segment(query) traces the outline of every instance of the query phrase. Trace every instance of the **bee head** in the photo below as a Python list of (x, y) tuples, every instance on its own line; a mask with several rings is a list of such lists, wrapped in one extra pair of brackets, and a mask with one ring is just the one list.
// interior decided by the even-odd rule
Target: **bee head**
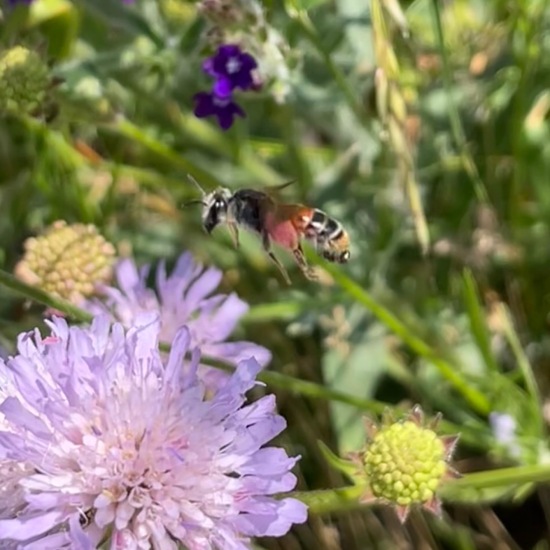
[(213, 192), (205, 195), (202, 201), (203, 206), (202, 219), (203, 226), (206, 232), (210, 234), (214, 229), (218, 225), (225, 222), (227, 218), (227, 213), (229, 200), (232, 195), (229, 189), (221, 188)]

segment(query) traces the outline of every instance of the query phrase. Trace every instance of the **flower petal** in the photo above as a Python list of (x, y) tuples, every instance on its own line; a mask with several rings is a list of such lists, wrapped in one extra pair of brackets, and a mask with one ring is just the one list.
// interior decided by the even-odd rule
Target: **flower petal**
[(287, 498), (279, 501), (271, 499), (259, 500), (261, 499), (252, 499), (247, 503), (247, 507), (251, 511), (248, 513), (242, 513), (235, 517), (232, 522), (234, 526), (237, 530), (250, 536), (272, 536), (277, 537), (286, 534), (293, 523), (304, 523), (307, 519), (307, 506), (303, 503), (295, 499)]
[(41, 514), (39, 513), (31, 515), (22, 515), (16, 518), (0, 520), (0, 531), (3, 539), (11, 539), (19, 541), (25, 541), (42, 534), (48, 531), (64, 521), (68, 518), (68, 514), (62, 510), (53, 510)]
[(204, 92), (200, 92), (195, 94), (193, 98), (195, 102), (194, 114), (199, 118), (204, 118), (212, 115), (216, 113), (216, 111), (211, 94)]

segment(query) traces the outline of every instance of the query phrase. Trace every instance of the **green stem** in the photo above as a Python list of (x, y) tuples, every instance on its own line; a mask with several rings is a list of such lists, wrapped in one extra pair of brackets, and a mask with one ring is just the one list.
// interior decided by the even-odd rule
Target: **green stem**
[(441, 491), (442, 496), (456, 491), (476, 489), (478, 490), (499, 487), (503, 487), (514, 486), (519, 484), (545, 482), (550, 481), (550, 464), (521, 466), (478, 472), (464, 475), (462, 478), (447, 483), (442, 486)]
[[(538, 465), (534, 466), (523, 466), (468, 474), (457, 480), (449, 481), (442, 485), (437, 494), (446, 502), (461, 501), (461, 495), (471, 495), (472, 491), (480, 491), (488, 489), (514, 487), (530, 483), (544, 483), (550, 481), (550, 465)], [(346, 511), (369, 505), (358, 502), (361, 495), (368, 494), (368, 486), (351, 486), (335, 489), (313, 491), (293, 492), (291, 496), (300, 500), (308, 505), (310, 514), (325, 514)], [(378, 503), (374, 499), (370, 504)]]
[(90, 322), (93, 317), (92, 315), (69, 302), (65, 300), (52, 295), (40, 289), (22, 282), (7, 272), (0, 270), (0, 284), (26, 298), (35, 301), (53, 309), (57, 310), (74, 319), (81, 322)]
[[(191, 174), (208, 188), (221, 186), (221, 182), (214, 176), (203, 170), (169, 147), (126, 119), (120, 119), (116, 122), (101, 125), (104, 129), (123, 136), (136, 142), (146, 149), (165, 159), (182, 170), (182, 172)], [(182, 185), (188, 184), (182, 180)]]
[(308, 507), (309, 513), (317, 515), (348, 511), (366, 506), (358, 501), (361, 495), (368, 492), (368, 486), (349, 486), (337, 489), (304, 491), (296, 491), (284, 496), (290, 496), (304, 502)]
[(499, 307), (499, 312), (502, 320), (504, 321), (503, 326), (504, 333), (524, 380), (527, 390), (530, 394), (538, 426), (538, 433), (542, 436), (544, 433), (544, 422), (542, 416), (542, 405), (540, 393), (536, 379), (530, 362), (522, 346), (517, 333), (514, 327), (512, 318), (507, 307), (502, 304)]
[[(199, 167), (165, 144), (126, 119), (120, 119), (113, 123), (106, 123), (101, 126), (104, 130), (115, 133), (133, 141), (179, 168), (184, 172), (193, 175), (207, 189), (223, 186), (224, 182), (215, 176)], [(238, 163), (246, 170), (259, 182), (270, 185), (280, 182), (280, 176), (264, 162), (250, 148), (244, 148)], [(233, 148), (226, 139), (213, 132), (209, 132), (206, 128), (206, 132), (202, 132), (203, 138), (202, 143), (217, 153), (227, 157), (232, 155)], [(193, 127), (205, 129), (204, 124), (193, 117), (185, 117), (180, 113), (182, 118), (181, 131)], [(198, 130), (189, 134), (199, 134)], [(182, 185), (187, 184), (183, 180)]]
[(470, 178), (472, 182), (475, 194), (480, 202), (488, 202), (488, 195), (484, 185), (468, 147), (466, 136), (452, 91), (452, 79), (450, 65), (444, 39), (440, 8), (440, 0), (431, 0), (431, 3), (436, 30), (438, 45), (441, 54), (443, 65), (443, 73), (444, 85), (447, 97), (449, 118), (452, 134), (460, 154), (463, 167)]
[[(380, 303), (368, 292), (344, 274), (340, 268), (323, 261), (323, 268), (330, 273), (334, 279), (346, 293), (366, 308), (415, 352), (436, 366), (441, 374), (468, 402), (476, 412), (484, 415), (489, 413), (491, 409), (489, 401), (484, 394), (468, 384), (460, 374), (463, 369), (440, 356), (437, 351), (413, 332), (407, 325), (403, 323), (390, 311)], [(318, 260), (313, 260), (318, 264)]]

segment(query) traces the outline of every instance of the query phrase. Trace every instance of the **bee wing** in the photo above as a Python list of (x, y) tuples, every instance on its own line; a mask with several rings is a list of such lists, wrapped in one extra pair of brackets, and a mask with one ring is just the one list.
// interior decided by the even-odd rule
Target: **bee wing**
[(297, 181), (298, 180), (292, 179), (294, 180), (291, 180), (282, 184), (277, 185), (268, 187), (269, 190), (275, 191), (279, 191), (289, 186)]

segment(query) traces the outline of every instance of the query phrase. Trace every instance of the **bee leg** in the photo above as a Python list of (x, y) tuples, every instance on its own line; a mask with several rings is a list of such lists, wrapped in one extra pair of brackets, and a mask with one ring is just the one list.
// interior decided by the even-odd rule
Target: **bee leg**
[(300, 269), (305, 276), (310, 280), (318, 280), (318, 275), (314, 268), (308, 264), (300, 244), (293, 252), (295, 259)]
[(239, 234), (237, 226), (235, 223), (229, 223), (228, 221), (227, 226), (229, 231), (235, 247), (237, 249), (239, 249), (240, 245), (239, 240)]
[(262, 241), (264, 249), (269, 257), (277, 267), (288, 285), (292, 285), (290, 278), (286, 269), (283, 265), (275, 255), (271, 249), (271, 242), (269, 236), (266, 232), (262, 232)]
[(290, 285), (292, 284), (290, 278), (286, 269), (276, 256), (274, 254), (272, 251), (267, 251), (267, 253), (271, 260), (275, 263), (284, 279), (287, 284)]

